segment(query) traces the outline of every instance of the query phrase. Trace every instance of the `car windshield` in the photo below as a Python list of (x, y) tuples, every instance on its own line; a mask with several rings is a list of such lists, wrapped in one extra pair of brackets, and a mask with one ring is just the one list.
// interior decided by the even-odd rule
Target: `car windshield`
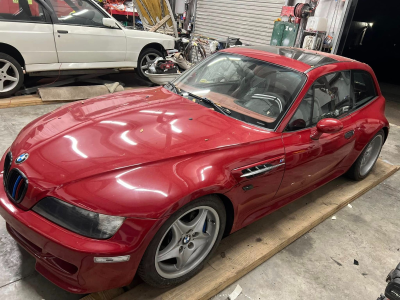
[(210, 100), (225, 110), (231, 117), (259, 126), (270, 129), (274, 129), (294, 100), (306, 80), (306, 75), (291, 69), (248, 57), (229, 53), (220, 52), (205, 60), (186, 72), (174, 82), (175, 86), (182, 90)]

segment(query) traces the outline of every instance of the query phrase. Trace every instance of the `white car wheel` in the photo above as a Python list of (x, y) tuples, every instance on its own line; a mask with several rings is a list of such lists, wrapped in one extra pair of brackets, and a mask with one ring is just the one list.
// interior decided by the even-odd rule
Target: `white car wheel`
[(23, 75), (22, 68), (18, 62), (12, 57), (4, 53), (0, 53), (0, 97), (7, 97), (13, 95), (17, 91), (18, 91), (21, 86), (23, 82)]

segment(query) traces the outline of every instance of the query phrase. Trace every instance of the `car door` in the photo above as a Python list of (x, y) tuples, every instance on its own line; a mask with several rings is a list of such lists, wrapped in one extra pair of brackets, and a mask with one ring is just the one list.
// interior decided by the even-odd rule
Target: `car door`
[[(282, 136), (286, 154), (286, 167), (283, 180), (275, 199), (279, 201), (292, 195), (294, 199), (304, 191), (316, 187), (324, 182), (345, 172), (351, 164), (350, 154), (354, 148), (355, 140), (355, 125), (350, 114), (353, 104), (351, 93), (351, 80), (350, 71), (342, 71), (328, 74), (317, 79), (312, 86), (300, 104)], [(329, 134), (323, 134), (317, 141), (310, 138), (311, 134), (315, 132), (317, 122), (325, 118), (339, 118), (343, 124), (343, 129), (337, 133)]]
[(54, 34), (59, 62), (62, 63), (89, 63), (112, 62), (121, 62), (125, 61), (126, 55), (126, 37), (124, 31), (120, 28), (110, 28), (103, 25), (103, 18), (108, 18), (109, 16), (90, 0), (45, 0), (51, 5), (55, 12), (57, 19), (54, 25)]
[(34, 64), (49, 64), (58, 62), (53, 33), (53, 26), (44, 6), (36, 0), (0, 0), (0, 42), (4, 44), (12, 46), (18, 50), (23, 56), (27, 69), (29, 69), (29, 65)]

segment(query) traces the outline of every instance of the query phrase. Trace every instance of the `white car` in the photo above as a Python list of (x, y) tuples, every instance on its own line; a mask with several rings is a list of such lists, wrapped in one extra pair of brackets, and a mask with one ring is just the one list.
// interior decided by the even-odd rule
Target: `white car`
[(5, 97), (13, 94), (23, 85), (24, 73), (52, 71), (101, 69), (130, 67), (137, 68), (139, 76), (145, 78), (144, 71), (147, 67), (147, 62), (165, 54), (167, 50), (173, 49), (175, 45), (175, 39), (171, 36), (125, 28), (95, 2), (91, 0), (0, 0), (0, 97)]

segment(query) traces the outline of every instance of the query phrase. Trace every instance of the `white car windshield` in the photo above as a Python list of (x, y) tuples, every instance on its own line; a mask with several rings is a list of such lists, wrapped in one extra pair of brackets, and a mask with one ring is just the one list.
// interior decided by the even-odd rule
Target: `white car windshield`
[(288, 68), (248, 57), (228, 53), (220, 52), (200, 63), (195, 67), (187, 71), (174, 82), (177, 88), (182, 90), (210, 100), (224, 109), (230, 116), (252, 124), (270, 129), (274, 129), (294, 100), (307, 79), (304, 74)]

